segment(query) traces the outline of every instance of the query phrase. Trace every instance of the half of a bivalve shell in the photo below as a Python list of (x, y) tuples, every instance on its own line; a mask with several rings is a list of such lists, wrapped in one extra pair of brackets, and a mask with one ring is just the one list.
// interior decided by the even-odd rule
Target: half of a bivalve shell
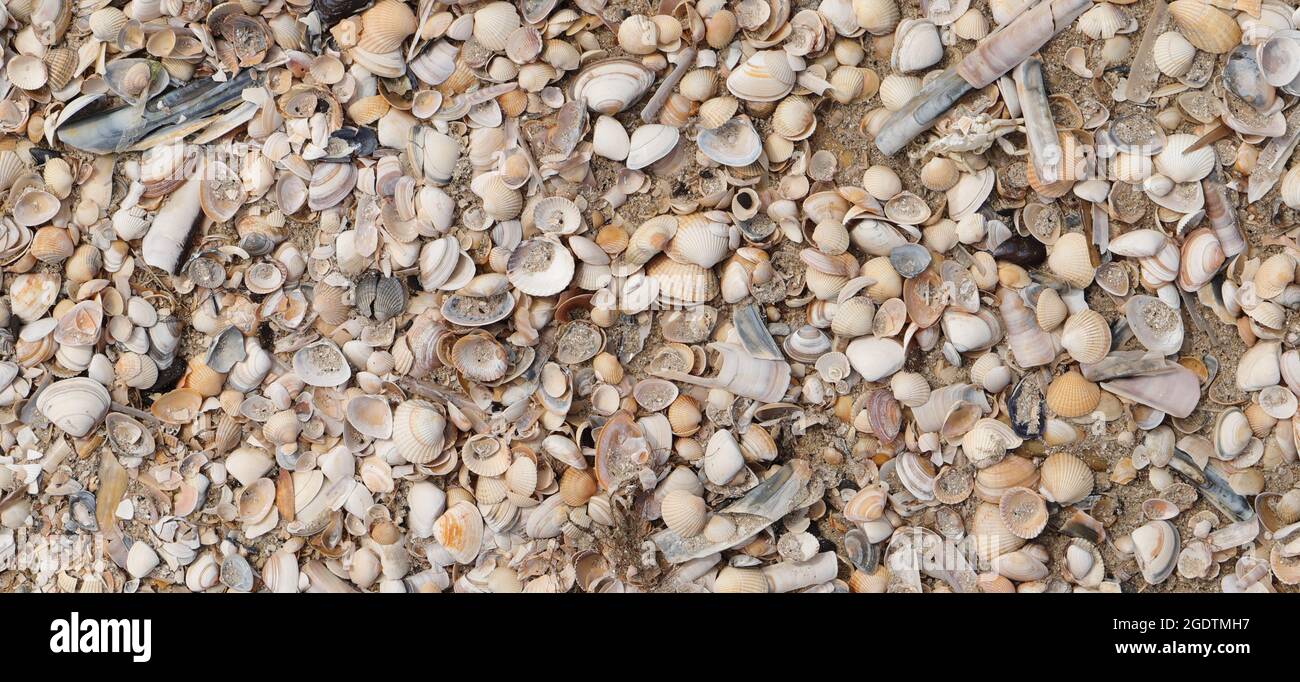
[[(247, 2), (14, 0), (0, 8), (0, 591), (79, 592), (1287, 592), (1300, 582), (1300, 159), (1300, 13), (1286, 0), (699, 0), (644, 2), (589, 0), (280, 0)], [(106, 562), (54, 569), (2, 560), (24, 541), (103, 538)]]

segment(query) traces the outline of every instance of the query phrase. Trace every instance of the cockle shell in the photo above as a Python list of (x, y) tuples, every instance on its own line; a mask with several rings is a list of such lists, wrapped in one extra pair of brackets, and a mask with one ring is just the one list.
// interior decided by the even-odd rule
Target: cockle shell
[(691, 491), (682, 489), (671, 490), (663, 499), (661, 509), (662, 518), (669, 529), (684, 538), (694, 537), (703, 531), (707, 518), (707, 508), (703, 499)]
[(1050, 270), (1076, 288), (1085, 289), (1091, 284), (1095, 276), (1096, 268), (1092, 261), (1092, 257), (1087, 238), (1082, 233), (1072, 232), (1060, 236), (1052, 247), (1046, 264)]
[(1198, 49), (1215, 54), (1224, 54), (1240, 43), (1242, 32), (1236, 21), (1230, 16), (1204, 0), (1177, 0), (1169, 4), (1168, 12), (1181, 33)]
[(1175, 182), (1191, 182), (1203, 180), (1214, 168), (1216, 161), (1213, 149), (1207, 146), (1191, 152), (1186, 150), (1199, 140), (1195, 135), (1181, 133), (1168, 136), (1163, 149), (1155, 158), (1155, 165), (1157, 170)]
[(1157, 37), (1152, 54), (1156, 66), (1162, 73), (1172, 78), (1179, 78), (1183, 76), (1191, 69), (1197, 49), (1180, 33), (1176, 31), (1168, 31)]
[(1055, 378), (1049, 385), (1045, 394), (1046, 405), (1058, 416), (1069, 418), (1084, 416), (1092, 412), (1100, 400), (1101, 392), (1097, 385), (1087, 380), (1078, 371), (1071, 371)]
[(1108, 324), (1102, 315), (1090, 309), (1084, 309), (1072, 315), (1066, 320), (1061, 333), (1061, 344), (1077, 362), (1086, 364), (1098, 362), (1109, 353), (1111, 345), (1111, 332)]
[(1007, 529), (1016, 536), (1028, 540), (1037, 537), (1046, 526), (1048, 518), (1048, 510), (1043, 498), (1030, 488), (1022, 487), (1013, 487), (1006, 490), (999, 503), (1000, 516)]
[(469, 502), (461, 501), (451, 506), (434, 522), (433, 537), (448, 553), (456, 562), (465, 564), (472, 563), (478, 554), (483, 538), (484, 525), (482, 516), (474, 505)]
[(900, 9), (896, 0), (854, 0), (853, 4), (854, 14), (858, 24), (868, 32), (877, 36), (885, 35), (893, 31), (898, 24), (901, 14)]
[(538, 238), (522, 242), (512, 253), (507, 263), (506, 274), (512, 284), (525, 293), (534, 296), (550, 296), (562, 291), (572, 280), (575, 270), (575, 263), (571, 252), (559, 244), (549, 239)]
[(1170, 355), (1177, 352), (1182, 346), (1184, 335), (1181, 315), (1158, 298), (1140, 295), (1131, 297), (1125, 304), (1125, 316), (1130, 328), (1140, 343), (1150, 351), (1164, 355)]
[(1074, 455), (1067, 453), (1057, 453), (1048, 457), (1042, 464), (1039, 471), (1042, 489), (1048, 499), (1061, 505), (1070, 505), (1078, 502), (1091, 493), (1094, 483), (1093, 473), (1086, 463)]

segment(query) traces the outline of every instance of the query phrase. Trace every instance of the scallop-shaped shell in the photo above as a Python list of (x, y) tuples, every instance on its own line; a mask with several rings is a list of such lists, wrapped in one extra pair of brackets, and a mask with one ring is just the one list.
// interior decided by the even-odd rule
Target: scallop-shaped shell
[(1111, 331), (1103, 315), (1091, 309), (1084, 309), (1070, 316), (1065, 323), (1061, 333), (1061, 345), (1078, 362), (1086, 364), (1099, 362), (1109, 353), (1111, 345)]
[(433, 536), (437, 541), (457, 563), (468, 564), (473, 562), (477, 556), (483, 539), (484, 527), (483, 518), (476, 507), (468, 501), (460, 501), (448, 508), (434, 523)]
[(716, 297), (719, 292), (719, 282), (712, 270), (689, 263), (680, 263), (660, 254), (645, 267), (645, 275), (657, 284), (659, 291), (659, 300), (663, 302), (678, 303), (689, 305), (704, 303)]
[(356, 47), (375, 53), (388, 53), (398, 50), (405, 39), (414, 33), (418, 28), (416, 15), (407, 4), (398, 0), (382, 0), (361, 15), (362, 32)]
[(740, 99), (751, 102), (774, 102), (788, 95), (794, 87), (796, 76), (784, 52), (775, 50), (765, 50), (756, 52), (730, 74), (726, 83), (729, 92)]
[(509, 37), (520, 25), (520, 18), (514, 4), (508, 2), (498, 1), (483, 6), (474, 12), (473, 36), (482, 45), (490, 50), (498, 52), (505, 50)]
[(887, 166), (879, 165), (874, 165), (869, 167), (864, 171), (862, 179), (862, 187), (873, 197), (881, 201), (887, 201), (893, 198), (902, 191), (902, 181), (894, 170)]
[(52, 48), (46, 55), (45, 60), (49, 85), (52, 90), (60, 90), (69, 83), (77, 65), (77, 56), (75, 51), (65, 47)]
[(1216, 159), (1213, 147), (1208, 145), (1192, 152), (1186, 151), (1200, 139), (1196, 135), (1181, 133), (1168, 136), (1164, 149), (1155, 157), (1155, 165), (1158, 171), (1177, 183), (1201, 181), (1215, 168)]
[(1272, 299), (1281, 294), (1289, 284), (1293, 283), (1296, 271), (1296, 261), (1289, 253), (1278, 253), (1269, 257), (1261, 264), (1254, 277), (1255, 291), (1261, 299)]
[(329, 387), (341, 386), (351, 378), (351, 368), (347, 359), (337, 345), (327, 340), (322, 340), (303, 347), (294, 354), (292, 362), (294, 371), (308, 386)]
[(619, 58), (599, 61), (587, 65), (575, 78), (570, 91), (574, 100), (583, 102), (592, 111), (612, 116), (626, 110), (643, 96), (655, 80), (654, 72), (636, 60)]
[(770, 586), (766, 577), (759, 568), (740, 568), (726, 565), (718, 574), (714, 582), (714, 591), (718, 593), (765, 593), (770, 591)]
[(1093, 473), (1086, 463), (1076, 456), (1068, 453), (1056, 453), (1044, 460), (1039, 471), (1042, 490), (1049, 500), (1061, 505), (1074, 504), (1082, 500), (1092, 492), (1094, 484)]
[(443, 447), (446, 418), (430, 403), (420, 400), (409, 400), (402, 403), (394, 410), (392, 436), (402, 456), (408, 461), (415, 464), (424, 464), (432, 461), (440, 455)]
[(1054, 273), (1076, 288), (1085, 289), (1091, 284), (1095, 276), (1096, 268), (1092, 261), (1091, 251), (1086, 236), (1078, 232), (1071, 232), (1060, 236), (1052, 246), (1047, 261), (1048, 268)]
[(709, 130), (717, 128), (732, 120), (739, 107), (739, 103), (735, 97), (725, 96), (714, 97), (701, 104), (697, 113), (698, 124), (703, 130)]
[(33, 56), (25, 55), (17, 55), (10, 60), (6, 67), (6, 73), (13, 85), (24, 90), (38, 90), (47, 84), (49, 77), (45, 62)]
[(114, 367), (114, 374), (117, 380), (130, 388), (145, 389), (152, 387), (157, 381), (159, 370), (157, 365), (153, 359), (147, 355), (131, 352), (127, 352), (119, 355)]
[(952, 31), (961, 39), (979, 41), (989, 34), (989, 25), (987, 20), (979, 9), (970, 8), (952, 24)]
[(1070, 371), (1055, 378), (1049, 385), (1045, 394), (1046, 403), (1053, 413), (1066, 418), (1080, 417), (1091, 413), (1098, 405), (1101, 395), (1100, 387), (1084, 378), (1082, 374), (1076, 371)]
[(928, 401), (931, 391), (930, 387), (923, 375), (913, 372), (900, 372), (891, 377), (890, 386), (893, 395), (898, 402), (907, 407), (919, 407)]
[(589, 471), (581, 470), (571, 467), (563, 473), (560, 483), (559, 494), (565, 505), (572, 507), (579, 507), (585, 504), (597, 491), (597, 485), (596, 481)]
[(1168, 11), (1181, 33), (1198, 49), (1215, 54), (1225, 54), (1240, 43), (1242, 35), (1241, 28), (1232, 17), (1204, 0), (1177, 0), (1169, 4)]
[(918, 77), (891, 73), (882, 80), (878, 93), (882, 104), (889, 111), (900, 111), (921, 90), (922, 82)]
[(1157, 68), (1164, 74), (1172, 78), (1181, 78), (1191, 69), (1196, 53), (1196, 48), (1180, 33), (1176, 31), (1168, 31), (1158, 36), (1154, 45), (1152, 56)]
[(482, 199), (484, 212), (498, 220), (510, 220), (519, 216), (524, 204), (523, 197), (519, 191), (511, 186), (499, 172), (490, 172), (475, 177), (471, 182), (471, 190)]
[(684, 538), (694, 537), (704, 530), (707, 519), (707, 508), (703, 499), (691, 491), (683, 489), (676, 489), (667, 493), (664, 497), (661, 504), (661, 516), (669, 529)]
[(1156, 297), (1138, 295), (1130, 298), (1125, 304), (1125, 315), (1127, 323), (1140, 343), (1150, 351), (1163, 355), (1175, 354), (1182, 347), (1184, 336), (1183, 324), (1180, 313)]
[(1035, 304), (1035, 314), (1038, 325), (1045, 331), (1052, 331), (1065, 320), (1069, 312), (1066, 305), (1056, 290), (1048, 288), (1043, 290)]
[(37, 397), (36, 408), (60, 430), (75, 438), (85, 437), (96, 429), (107, 413), (111, 403), (109, 393), (102, 384), (90, 378), (78, 377), (56, 381), (45, 388)]
[(560, 292), (571, 282), (575, 271), (575, 262), (571, 252), (559, 244), (551, 240), (538, 238), (525, 241), (515, 248), (507, 262), (506, 274), (512, 284), (530, 296), (549, 296)]
[(1079, 17), (1077, 24), (1079, 31), (1093, 40), (1104, 40), (1109, 39), (1129, 28), (1132, 20), (1124, 10), (1115, 5), (1108, 2), (1102, 2), (1093, 5), (1093, 7)]
[(1048, 515), (1046, 503), (1040, 495), (1032, 489), (1024, 487), (1014, 487), (1006, 490), (999, 502), (999, 510), (1002, 521), (1008, 530), (1018, 537), (1028, 540), (1037, 537), (1046, 526)]
[(815, 131), (817, 124), (817, 117), (812, 103), (803, 97), (791, 96), (782, 100), (774, 112), (771, 120), (774, 132), (783, 137), (790, 140), (802, 140), (808, 138)]
[(130, 21), (123, 11), (115, 7), (105, 7), (93, 12), (89, 18), (89, 26), (95, 38), (106, 43), (116, 44), (117, 39), (123, 28)]
[(893, 31), (898, 24), (901, 16), (901, 12), (897, 0), (856, 0), (852, 3), (857, 24), (873, 35), (880, 36), (885, 35)]

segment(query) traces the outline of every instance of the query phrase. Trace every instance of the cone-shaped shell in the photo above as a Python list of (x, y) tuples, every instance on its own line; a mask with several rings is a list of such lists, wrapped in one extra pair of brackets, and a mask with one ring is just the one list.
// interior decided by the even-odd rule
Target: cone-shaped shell
[(1048, 457), (1042, 464), (1039, 471), (1042, 490), (1049, 500), (1061, 505), (1069, 505), (1079, 502), (1092, 492), (1094, 484), (1093, 473), (1086, 463), (1076, 456), (1068, 453), (1057, 453)]

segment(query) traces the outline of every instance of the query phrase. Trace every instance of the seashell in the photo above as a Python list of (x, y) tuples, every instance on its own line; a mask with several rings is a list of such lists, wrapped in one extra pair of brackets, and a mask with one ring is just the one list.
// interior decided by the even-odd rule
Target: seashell
[(68, 48), (58, 47), (50, 50), (45, 57), (45, 64), (47, 72), (48, 84), (52, 90), (61, 90), (68, 84), (72, 77), (78, 61), (76, 52)]
[(703, 499), (689, 490), (677, 489), (669, 492), (664, 497), (661, 504), (661, 515), (667, 527), (681, 537), (688, 538), (698, 535), (703, 531), (707, 520), (707, 508)]
[(1046, 526), (1048, 519), (1048, 511), (1044, 499), (1029, 487), (1011, 487), (1003, 493), (998, 506), (1002, 522), (1011, 533), (1023, 539), (1030, 540), (1038, 536)]
[(733, 118), (719, 126), (701, 131), (697, 141), (698, 150), (711, 160), (723, 165), (735, 167), (743, 167), (757, 160), (762, 153), (763, 148), (761, 139), (747, 118)]
[(1268, 416), (1276, 420), (1290, 419), (1295, 414), (1298, 405), (1296, 396), (1288, 388), (1281, 386), (1272, 386), (1264, 389), (1258, 394), (1259, 406)]
[(508, 357), (505, 349), (487, 334), (469, 334), (456, 341), (451, 350), (452, 365), (462, 374), (471, 380), (483, 383), (496, 382), (504, 377), (509, 367)]
[(1253, 433), (1249, 421), (1244, 412), (1236, 407), (1232, 407), (1220, 413), (1215, 422), (1215, 429), (1214, 442), (1215, 452), (1219, 458), (1226, 460), (1234, 459), (1243, 452), (1250, 443)]
[(718, 593), (766, 593), (770, 591), (770, 585), (767, 578), (761, 570), (756, 568), (741, 568), (725, 566), (718, 574), (714, 581), (714, 591)]
[(341, 386), (351, 378), (352, 372), (348, 361), (338, 346), (326, 339), (305, 346), (294, 354), (292, 361), (294, 373), (309, 386), (328, 387)]
[(160, 563), (160, 558), (156, 551), (145, 541), (136, 541), (131, 545), (126, 558), (126, 566), (128, 574), (132, 577), (138, 579), (143, 578), (151, 573)]
[(855, 296), (839, 303), (836, 309), (836, 314), (831, 324), (831, 331), (839, 337), (851, 339), (867, 335), (872, 329), (875, 307), (869, 298), (859, 296)]
[(631, 59), (608, 59), (587, 64), (576, 76), (571, 87), (571, 95), (574, 100), (583, 102), (592, 111), (611, 116), (624, 111), (641, 98), (655, 81), (655, 73), (639, 62)]
[(935, 157), (921, 167), (919, 178), (923, 186), (932, 191), (945, 192), (954, 187), (960, 178), (960, 173), (955, 163), (950, 159), (943, 157)]
[(1181, 549), (1178, 531), (1171, 522), (1164, 520), (1156, 520), (1148, 523), (1133, 531), (1131, 535), (1134, 556), (1145, 580), (1152, 585), (1160, 584), (1169, 577), (1175, 567)]
[(319, 211), (335, 206), (355, 188), (357, 180), (357, 169), (350, 163), (320, 163), (315, 166), (308, 189), (307, 205), (310, 210)]
[(151, 388), (157, 382), (159, 371), (157, 364), (149, 356), (131, 352), (127, 352), (119, 355), (114, 367), (114, 374), (117, 380), (130, 388), (143, 389)]
[(1061, 235), (1052, 247), (1047, 260), (1048, 268), (1075, 288), (1086, 289), (1093, 281), (1096, 270), (1087, 238), (1081, 233), (1074, 232)]
[(29, 190), (21, 195), (13, 206), (12, 215), (14, 219), (21, 227), (36, 227), (49, 221), (57, 214), (61, 207), (60, 201), (52, 194), (39, 190)]
[(1176, 31), (1168, 31), (1158, 36), (1154, 45), (1152, 56), (1157, 67), (1163, 74), (1172, 78), (1181, 78), (1191, 69), (1196, 53), (1196, 48), (1180, 33)]
[(1110, 352), (1111, 342), (1111, 334), (1109, 326), (1102, 315), (1090, 309), (1084, 309), (1072, 315), (1066, 320), (1061, 333), (1061, 345), (1078, 363), (1089, 364), (1098, 362)]
[(748, 59), (731, 72), (726, 81), (728, 91), (737, 98), (750, 102), (773, 102), (781, 99), (790, 93), (794, 86), (796, 79), (784, 52), (772, 50), (760, 50), (751, 55)]
[(872, 382), (891, 376), (902, 368), (907, 355), (903, 347), (898, 341), (888, 338), (862, 337), (852, 341), (844, 352), (855, 370), (867, 381)]
[(596, 121), (593, 127), (593, 151), (596, 155), (616, 161), (622, 161), (626, 159), (630, 150), (630, 137), (622, 125), (615, 119), (609, 116), (600, 116)]
[(634, 55), (648, 55), (656, 52), (659, 44), (659, 31), (658, 26), (649, 16), (634, 14), (627, 17), (617, 25), (617, 42), (624, 51)]
[(889, 74), (882, 81), (878, 92), (882, 105), (889, 111), (893, 112), (902, 110), (920, 91), (922, 86), (922, 81), (918, 77), (896, 74)]
[(1261, 341), (1242, 354), (1238, 361), (1236, 379), (1237, 387), (1243, 391), (1252, 392), (1271, 386), (1278, 385), (1282, 377), (1280, 344), (1275, 341)]
[(728, 484), (744, 467), (744, 460), (739, 445), (729, 430), (721, 429), (712, 436), (706, 445), (703, 469), (708, 481), (719, 486)]
[(1039, 479), (1038, 469), (1031, 460), (1010, 454), (1000, 462), (979, 470), (975, 473), (975, 494), (982, 500), (996, 504), (1007, 490), (1019, 486), (1032, 488), (1038, 485)]
[(42, 415), (62, 431), (75, 438), (83, 438), (95, 430), (108, 412), (111, 401), (108, 393), (104, 386), (95, 380), (83, 377), (76, 377), (53, 382), (37, 395), (36, 407)]
[(501, 173), (493, 172), (477, 176), (471, 182), (471, 190), (482, 199), (484, 212), (491, 217), (498, 220), (510, 220), (519, 216), (524, 204), (522, 194), (507, 183)]
[(461, 501), (451, 506), (434, 522), (433, 537), (456, 563), (467, 564), (472, 563), (477, 556), (482, 543), (484, 530), (483, 517), (471, 502)]
[(511, 462), (510, 450), (498, 439), (488, 435), (476, 435), (467, 440), (461, 449), (461, 458), (465, 466), (474, 474), (493, 477), (500, 476), (506, 472)]
[(702, 419), (702, 414), (697, 401), (687, 395), (679, 395), (668, 407), (667, 417), (673, 434), (679, 436), (690, 436), (695, 434), (699, 429)]
[(1242, 32), (1236, 21), (1219, 9), (1202, 0), (1177, 0), (1169, 4), (1168, 11), (1175, 24), (1188, 41), (1198, 49), (1215, 54), (1225, 54), (1240, 43)]
[(1261, 264), (1254, 277), (1255, 291), (1261, 299), (1271, 299), (1280, 295), (1294, 281), (1296, 268), (1296, 261), (1289, 253), (1278, 253), (1269, 257)]
[(483, 47), (495, 52), (505, 51), (510, 35), (522, 24), (519, 15), (513, 3), (500, 1), (489, 3), (474, 11), (473, 36)]
[(597, 491), (597, 485), (595, 480), (589, 472), (570, 467), (564, 473), (561, 479), (559, 495), (566, 505), (573, 507), (583, 506)]
[(13, 85), (24, 90), (32, 91), (40, 89), (46, 85), (49, 78), (45, 62), (35, 57), (27, 55), (18, 55), (10, 59), (6, 67), (6, 74)]
[(89, 17), (89, 26), (95, 38), (105, 43), (116, 44), (119, 35), (129, 20), (123, 11), (115, 7), (110, 6), (94, 11)]
[(931, 391), (927, 381), (922, 375), (912, 372), (898, 372), (891, 377), (890, 385), (894, 398), (900, 403), (908, 407), (919, 407), (928, 401)]
[(1044, 289), (1039, 296), (1035, 305), (1035, 314), (1037, 325), (1045, 331), (1052, 331), (1064, 321), (1068, 314), (1068, 308), (1057, 292), (1053, 289)]
[(31, 241), (29, 252), (36, 259), (44, 263), (56, 264), (65, 261), (74, 253), (74, 245), (66, 229), (50, 226), (46, 226), (37, 230)]
[(1096, 4), (1090, 9), (1082, 14), (1078, 20), (1078, 30), (1085, 35), (1094, 40), (1107, 40), (1132, 28), (1133, 20), (1126, 12), (1117, 6), (1108, 2), (1102, 2)]
[(1131, 297), (1125, 304), (1125, 316), (1129, 326), (1140, 343), (1150, 351), (1163, 355), (1175, 354), (1182, 347), (1184, 335), (1181, 315), (1158, 298), (1140, 295)]
[(778, 135), (790, 140), (802, 140), (811, 136), (816, 129), (817, 119), (813, 105), (806, 98), (795, 96), (789, 96), (782, 100), (777, 106), (771, 118), (772, 128)]
[(1044, 460), (1039, 471), (1042, 491), (1048, 500), (1063, 506), (1078, 503), (1091, 493), (1094, 485), (1094, 476), (1087, 464), (1074, 455), (1067, 453), (1056, 453)]
[(867, 168), (863, 175), (862, 186), (871, 196), (881, 201), (887, 201), (893, 198), (902, 191), (902, 181), (892, 169), (886, 166), (874, 165)]
[(627, 168), (634, 170), (644, 168), (669, 155), (676, 147), (680, 138), (680, 131), (675, 127), (658, 124), (646, 124), (633, 131), (630, 137), (626, 164)]
[(711, 270), (689, 263), (680, 263), (669, 258), (665, 255), (659, 255), (646, 266), (645, 273), (647, 278), (655, 282), (659, 291), (659, 302), (664, 303), (678, 303), (686, 305), (693, 305), (707, 302), (719, 294), (719, 284), (716, 276)]
[(1097, 406), (1101, 397), (1100, 387), (1086, 379), (1078, 371), (1070, 371), (1055, 378), (1048, 387), (1045, 396), (1047, 406), (1058, 416), (1068, 418), (1080, 417), (1091, 413)]
[(571, 283), (575, 270), (575, 264), (572, 253), (556, 242), (542, 238), (525, 240), (512, 252), (506, 266), (506, 274), (511, 284), (530, 296), (549, 296), (560, 292)]
[(972, 518), (969, 530), (978, 558), (983, 561), (990, 561), (1004, 554), (1014, 551), (1023, 545), (1025, 541), (1011, 532), (1002, 521), (999, 505), (986, 503), (977, 505)]
[(1163, 149), (1154, 159), (1156, 170), (1176, 183), (1200, 181), (1209, 175), (1216, 165), (1216, 160), (1213, 149), (1207, 146), (1190, 152), (1186, 150), (1198, 141), (1197, 135), (1179, 133), (1168, 136)]
[(398, 450), (407, 461), (416, 464), (426, 464), (436, 459), (441, 453), (444, 442), (446, 419), (432, 404), (419, 400), (410, 400), (400, 403), (393, 413), (392, 439), (398, 445)]
[(972, 464), (978, 468), (983, 468), (995, 464), (1002, 459), (1008, 451), (1021, 445), (1022, 440), (1008, 425), (991, 418), (980, 418), (962, 438), (962, 449)]
[(902, 73), (910, 73), (924, 70), (940, 62), (944, 53), (944, 47), (935, 24), (929, 20), (907, 19), (899, 23), (895, 32), (890, 62), (894, 71)]
[(880, 36), (892, 33), (899, 22), (901, 13), (896, 0), (854, 0), (852, 4), (857, 23), (869, 33), (876, 36)]
[(1221, 245), (1211, 228), (1203, 227), (1194, 230), (1186, 236), (1181, 251), (1178, 273), (1178, 286), (1186, 292), (1196, 292), (1216, 275), (1225, 258)]

